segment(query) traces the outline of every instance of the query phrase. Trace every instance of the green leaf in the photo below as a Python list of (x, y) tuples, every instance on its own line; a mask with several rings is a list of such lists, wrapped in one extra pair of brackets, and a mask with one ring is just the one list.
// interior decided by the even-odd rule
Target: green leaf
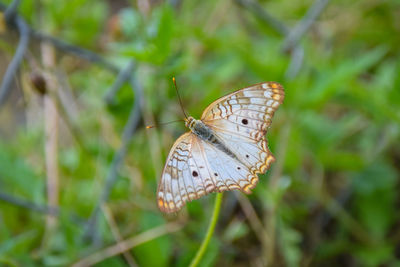
[(370, 235), (378, 240), (384, 241), (386, 236), (391, 229), (392, 225), (395, 221), (396, 207), (395, 203), (396, 195), (396, 190), (394, 190), (396, 183), (396, 171), (389, 165), (383, 162), (374, 162), (364, 170), (356, 175), (353, 181), (356, 194), (355, 205), (358, 214), (362, 222), (366, 227)]
[(341, 63), (331, 71), (321, 73), (313, 87), (309, 89), (306, 95), (304, 95), (304, 105), (309, 107), (318, 105), (319, 106), (325, 103), (333, 96), (339, 92), (344, 92), (348, 91), (351, 92), (351, 81), (358, 78), (361, 73), (365, 72), (370, 68), (376, 64), (387, 54), (388, 48), (384, 46), (380, 46), (362, 55), (358, 55), (358, 57), (354, 57), (346, 60)]

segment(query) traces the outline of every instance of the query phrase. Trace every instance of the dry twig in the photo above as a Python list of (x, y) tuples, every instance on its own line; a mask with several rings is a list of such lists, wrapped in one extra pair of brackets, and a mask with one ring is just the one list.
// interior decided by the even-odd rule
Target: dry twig
[(133, 237), (103, 249), (96, 252), (92, 254), (87, 257), (80, 260), (71, 266), (73, 267), (82, 267), (91, 266), (108, 258), (118, 255), (127, 250), (144, 243), (171, 232), (175, 232), (181, 229), (182, 225), (174, 223), (170, 223), (168, 224), (159, 226), (146, 231), (139, 234)]
[[(50, 94), (44, 94), (45, 138), (45, 155), (46, 171), (47, 193), (47, 197), (48, 205), (51, 206), (58, 207), (59, 201), (59, 187), (58, 154), (58, 120), (59, 118), (56, 106)], [(42, 58), (43, 64), (49, 71), (54, 68), (55, 60), (53, 48), (45, 44), (42, 44)], [(46, 221), (46, 235), (51, 234), (57, 223), (57, 218), (52, 216), (47, 216)], [(53, 78), (49, 77), (46, 82), (47, 89), (57, 94), (57, 85)]]
[(141, 116), (141, 108), (143, 100), (143, 91), (142, 86), (135, 76), (131, 76), (130, 81), (131, 87), (135, 94), (135, 99), (127, 122), (124, 129), (122, 136), (122, 143), (119, 149), (114, 156), (113, 160), (111, 164), (110, 169), (100, 196), (95, 208), (93, 211), (88, 223), (85, 235), (86, 237), (91, 239), (93, 243), (98, 244), (100, 243), (100, 237), (98, 236), (97, 225), (99, 214), (101, 210), (101, 206), (108, 201), (111, 191), (117, 180), (118, 176), (118, 169), (122, 162), (125, 156), (132, 137), (138, 126)]
[(2, 3), (0, 6), (0, 10), (5, 10), (5, 17), (7, 24), (16, 27), (17, 31), (19, 32), (20, 38), (15, 54), (12, 60), (8, 66), (0, 87), (0, 106), (4, 103), (10, 91), (13, 79), (16, 75), (23, 58), (26, 52), (30, 39), (30, 29), (26, 23), (25, 20), (15, 14), (19, 1), (15, 0), (7, 9)]
[(114, 217), (110, 208), (106, 204), (102, 206), (102, 210), (109, 225), (112, 233), (116, 242), (120, 245), (120, 248), (124, 257), (126, 261), (130, 267), (134, 267), (138, 266), (135, 261), (132, 255), (128, 250), (130, 249), (125, 247), (124, 248), (123, 243), (120, 243), (124, 240), (123, 239), (121, 235), (116, 222), (115, 221)]
[(311, 26), (322, 12), (329, 2), (329, 0), (316, 0), (312, 6), (309, 9), (306, 14), (303, 18), (287, 35), (284, 41), (282, 46), (284, 51), (288, 51), (293, 49), (304, 35), (310, 28)]
[(131, 77), (136, 64), (135, 65), (135, 61), (131, 60), (127, 65), (125, 68), (121, 69), (118, 75), (116, 80), (110, 88), (106, 94), (104, 98), (105, 102), (109, 105), (114, 104), (115, 100), (115, 97), (117, 93), (121, 88)]

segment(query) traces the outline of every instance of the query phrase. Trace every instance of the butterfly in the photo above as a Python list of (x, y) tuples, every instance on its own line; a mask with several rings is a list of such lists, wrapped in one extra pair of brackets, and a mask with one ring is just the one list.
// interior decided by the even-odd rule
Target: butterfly
[(179, 137), (174, 144), (169, 153), (157, 190), (157, 203), (160, 210), (166, 213), (178, 212), (188, 201), (192, 201), (212, 192), (221, 192), (231, 190), (239, 190), (249, 195), (258, 182), (258, 173), (265, 173), (275, 159), (268, 147), (265, 135), (275, 112), (284, 99), (284, 88), (277, 82), (266, 82), (253, 85), (239, 90), (218, 99), (209, 105), (204, 111), (199, 121), (190, 116), (185, 119), (185, 124), (190, 130)]

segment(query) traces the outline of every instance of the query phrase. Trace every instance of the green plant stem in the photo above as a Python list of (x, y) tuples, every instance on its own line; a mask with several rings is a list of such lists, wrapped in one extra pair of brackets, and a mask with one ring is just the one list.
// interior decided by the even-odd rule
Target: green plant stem
[(203, 241), (200, 247), (195, 256), (190, 264), (190, 267), (197, 267), (200, 262), (207, 248), (213, 234), (219, 216), (223, 195), (223, 193), (218, 193), (216, 197), (213, 213), (213, 214), (210, 221), (207, 232)]

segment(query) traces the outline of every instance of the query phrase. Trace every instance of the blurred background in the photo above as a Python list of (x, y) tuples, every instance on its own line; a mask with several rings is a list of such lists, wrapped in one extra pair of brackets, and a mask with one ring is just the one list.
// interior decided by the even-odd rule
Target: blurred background
[(276, 113), (267, 136), (271, 150), (277, 159), (250, 196), (232, 192), (225, 193), (215, 233), (201, 262), (204, 266), (400, 266), (400, 166), (400, 0), (315, 1), (213, 0), (196, 1), (120, 0), (76, 0), (70, 1), (25, 0), (0, 2), (0, 72), (2, 77), (0, 91), (0, 266), (187, 266), (195, 254), (206, 231), (213, 208), (215, 193), (191, 203), (177, 214), (165, 216), (156, 208), (156, 188), (168, 152), (176, 138), (187, 130), (182, 123), (163, 125), (148, 130), (144, 127), (183, 118), (171, 78), (176, 77), (185, 110), (197, 119), (208, 104), (229, 92), (263, 81), (277, 81), (285, 87), (286, 99)]

